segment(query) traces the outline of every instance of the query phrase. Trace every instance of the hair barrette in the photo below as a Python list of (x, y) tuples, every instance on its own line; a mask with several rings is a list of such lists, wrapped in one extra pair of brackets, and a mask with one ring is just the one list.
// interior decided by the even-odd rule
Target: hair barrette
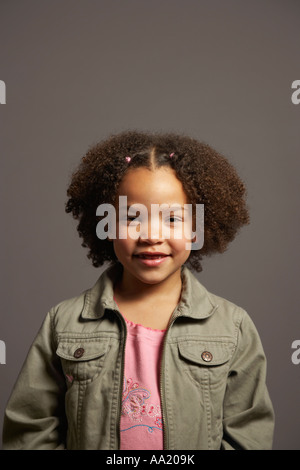
[(169, 158), (172, 158), (175, 154), (173, 151), (169, 156)]
[(125, 158), (125, 159), (128, 164), (131, 160), (131, 158), (128, 154)]

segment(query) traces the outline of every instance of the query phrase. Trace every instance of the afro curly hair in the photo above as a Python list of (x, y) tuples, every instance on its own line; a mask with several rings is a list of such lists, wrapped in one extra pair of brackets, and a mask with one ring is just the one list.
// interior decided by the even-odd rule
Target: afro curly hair
[[(99, 220), (96, 216), (96, 210), (99, 204), (106, 203), (115, 204), (117, 191), (121, 181), (129, 169), (145, 167), (151, 170), (165, 166), (172, 168), (181, 182), (190, 204), (204, 204), (204, 244), (200, 250), (192, 250), (187, 261), (191, 268), (198, 272), (202, 271), (201, 261), (203, 256), (224, 252), (242, 226), (249, 223), (249, 214), (245, 200), (246, 188), (236, 171), (227, 159), (208, 145), (184, 134), (136, 131), (128, 130), (117, 134), (112, 134), (106, 139), (90, 147), (72, 176), (67, 192), (68, 198), (65, 210), (79, 220), (77, 228), (79, 235), (83, 240), (82, 247), (89, 247), (88, 258), (92, 260), (93, 266), (98, 267), (107, 262), (116, 263), (118, 260), (114, 252), (113, 245), (108, 239), (100, 240), (96, 233), (96, 227)], [(125, 159), (129, 155), (131, 160)], [(172, 152), (172, 158), (168, 158)]]

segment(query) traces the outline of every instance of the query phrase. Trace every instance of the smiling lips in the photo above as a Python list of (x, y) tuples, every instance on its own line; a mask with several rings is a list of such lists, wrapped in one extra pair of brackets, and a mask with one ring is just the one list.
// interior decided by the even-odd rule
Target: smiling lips
[(158, 252), (143, 252), (139, 254), (134, 255), (136, 256), (143, 259), (158, 259), (169, 256), (169, 255), (164, 253)]
[(156, 266), (160, 264), (166, 260), (170, 255), (164, 253), (158, 252), (145, 252), (134, 255), (139, 261), (145, 265), (150, 266)]

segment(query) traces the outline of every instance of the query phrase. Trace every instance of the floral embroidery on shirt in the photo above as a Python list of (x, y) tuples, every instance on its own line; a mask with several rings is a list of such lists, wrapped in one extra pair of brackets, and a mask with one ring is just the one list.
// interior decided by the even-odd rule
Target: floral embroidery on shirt
[(144, 417), (154, 418), (154, 426), (138, 424), (127, 429), (137, 426), (144, 426), (148, 427), (148, 431), (152, 433), (154, 428), (162, 430), (162, 418), (160, 405), (154, 405), (148, 402), (151, 394), (148, 390), (140, 386), (138, 382), (136, 382), (131, 378), (128, 379), (124, 378), (124, 384), (122, 398), (122, 415), (130, 418), (130, 420), (136, 423), (142, 423)]
[(162, 420), (162, 417), (160, 416), (161, 417), (156, 417), (155, 423), (161, 430), (163, 426)]

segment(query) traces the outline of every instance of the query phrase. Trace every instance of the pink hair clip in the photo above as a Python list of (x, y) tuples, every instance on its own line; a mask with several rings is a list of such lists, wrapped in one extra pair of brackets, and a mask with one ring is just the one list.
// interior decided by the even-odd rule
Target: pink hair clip
[(173, 152), (168, 156), (171, 158), (176, 154)]
[(131, 160), (131, 158), (128, 154), (125, 158), (125, 159), (128, 164)]

